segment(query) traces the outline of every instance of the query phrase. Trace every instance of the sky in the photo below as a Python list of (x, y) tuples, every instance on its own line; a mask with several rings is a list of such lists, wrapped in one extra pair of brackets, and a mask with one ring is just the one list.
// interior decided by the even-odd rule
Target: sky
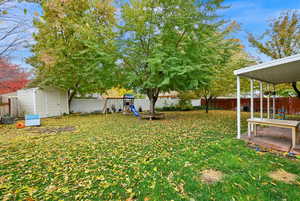
[(235, 34), (242, 42), (245, 47), (247, 52), (251, 55), (259, 58), (263, 61), (269, 61), (269, 58), (261, 54), (256, 50), (249, 45), (247, 38), (247, 33), (251, 33), (256, 36), (260, 36), (268, 27), (270, 20), (279, 17), (282, 12), (290, 10), (300, 10), (300, 0), (225, 0), (225, 4), (230, 5), (231, 7), (221, 12), (225, 19), (230, 20), (234, 20), (238, 22), (241, 26), (241, 31)]
[[(246, 51), (252, 56), (259, 58), (263, 61), (269, 61), (269, 58), (261, 54), (251, 47), (247, 40), (247, 33), (251, 33), (257, 36), (261, 35), (268, 27), (270, 20), (276, 18), (283, 12), (291, 9), (300, 11), (300, 0), (225, 0), (223, 5), (231, 7), (218, 12), (223, 18), (227, 20), (233, 20), (240, 24), (241, 30), (234, 34), (234, 36), (240, 39), (245, 47)], [(42, 10), (39, 5), (31, 3), (22, 3), (15, 7), (11, 9), (11, 13), (18, 16), (28, 24), (31, 24), (34, 17), (35, 17), (34, 13), (37, 12), (41, 15), (42, 14)], [(25, 68), (30, 69), (30, 65), (26, 64), (26, 58), (31, 56), (30, 48), (21, 48), (21, 47), (14, 51), (10, 55), (10, 59), (12, 63), (18, 64)], [(31, 34), (36, 31), (34, 28), (28, 28), (22, 37), (29, 38), (30, 44), (34, 43)], [(28, 11), (25, 16), (23, 11), (24, 7)]]
[[(42, 13), (42, 9), (38, 4), (32, 3), (18, 3), (12, 2), (4, 5), (8, 13), (5, 15), (5, 19), (0, 18), (0, 29), (4, 27), (8, 28), (13, 27), (18, 24), (22, 24), (17, 30), (22, 33), (12, 36), (14, 37), (9, 37), (2, 41), (0, 41), (0, 51), (2, 46), (2, 45), (8, 43), (16, 37), (22, 39), (27, 42), (23, 44), (19, 46), (13, 51), (9, 52), (8, 57), (12, 64), (17, 64), (24, 68), (30, 69), (32, 67), (26, 63), (26, 58), (30, 57), (32, 54), (29, 47), (34, 43), (34, 39), (33, 39), (32, 35), (36, 30), (33, 25), (33, 20), (36, 16), (35, 15), (36, 11), (40, 16)], [(13, 18), (13, 21), (9, 20)]]

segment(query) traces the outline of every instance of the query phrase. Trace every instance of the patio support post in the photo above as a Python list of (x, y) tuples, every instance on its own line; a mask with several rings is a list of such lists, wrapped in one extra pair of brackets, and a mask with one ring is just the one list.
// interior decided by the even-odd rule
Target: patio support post
[(263, 119), (263, 84), (261, 80), (260, 83), (260, 118)]
[(275, 100), (276, 96), (276, 94), (275, 83), (273, 86), (273, 119), (275, 119), (276, 111), (275, 104), (275, 102), (276, 98)]
[(240, 94), (240, 78), (241, 77), (237, 76), (237, 139), (240, 139), (241, 135), (241, 109)]
[(270, 84), (267, 84), (268, 95), (267, 100), (267, 114), (269, 120), (270, 118)]
[[(254, 81), (252, 78), (250, 81), (250, 88), (251, 92), (250, 97), (251, 98), (250, 101), (250, 107), (251, 119), (255, 118), (254, 117), (254, 98), (253, 100), (254, 96), (254, 91), (253, 87), (254, 85)], [(253, 131), (253, 124), (251, 124), (251, 131)]]

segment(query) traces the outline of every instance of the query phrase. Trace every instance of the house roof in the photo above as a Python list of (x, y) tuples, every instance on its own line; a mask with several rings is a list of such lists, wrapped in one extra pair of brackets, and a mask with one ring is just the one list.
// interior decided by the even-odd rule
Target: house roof
[(244, 68), (234, 71), (234, 75), (250, 78), (252, 79), (275, 84), (285, 83), (289, 83), (293, 82), (300, 81), (300, 54), (292, 56), (283, 58), (248, 67)]

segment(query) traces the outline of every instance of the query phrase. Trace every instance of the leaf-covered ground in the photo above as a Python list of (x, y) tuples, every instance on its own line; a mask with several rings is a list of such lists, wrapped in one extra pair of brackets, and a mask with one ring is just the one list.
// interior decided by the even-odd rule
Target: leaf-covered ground
[[(300, 176), (300, 162), (271, 154), (267, 153), (262, 155), (246, 146), (244, 142), (235, 139), (235, 112), (214, 111), (207, 114), (198, 112), (179, 112), (167, 113), (165, 120), (155, 121), (138, 120), (134, 117), (120, 114), (107, 115), (69, 116), (43, 120), (43, 131), (62, 131), (60, 132), (40, 132), (24, 129), (18, 130), (11, 126), (0, 127), (0, 199), (7, 200), (138, 200), (146, 201), (155, 200), (235, 200), (239, 201), (244, 200), (266, 201), (271, 200), (300, 200), (299, 178), (291, 184), (273, 180), (268, 175), (273, 171), (282, 170)], [(206, 170), (214, 170), (223, 173), (221, 181), (211, 184), (203, 182), (201, 173)], [(58, 129), (75, 127), (75, 129)]]

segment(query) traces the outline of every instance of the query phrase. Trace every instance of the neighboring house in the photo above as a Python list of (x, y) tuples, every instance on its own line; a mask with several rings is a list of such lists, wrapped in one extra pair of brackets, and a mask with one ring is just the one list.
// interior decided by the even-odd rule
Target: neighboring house
[(62, 90), (53, 88), (30, 88), (28, 89), (24, 89), (17, 91), (17, 97), (20, 110), (21, 114), (40, 114), (41, 118), (58, 116), (65, 114), (69, 114), (68, 97), (68, 93)]

